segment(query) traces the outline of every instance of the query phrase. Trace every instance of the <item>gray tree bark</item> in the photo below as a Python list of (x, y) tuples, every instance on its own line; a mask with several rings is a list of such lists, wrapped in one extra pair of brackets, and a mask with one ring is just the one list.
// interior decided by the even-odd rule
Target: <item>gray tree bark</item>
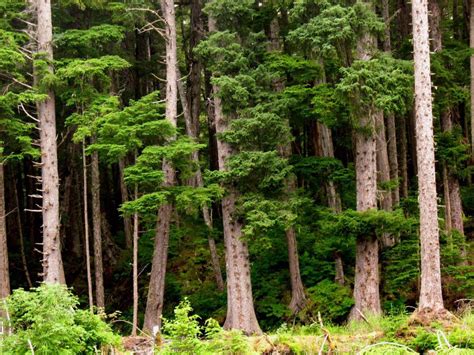
[(100, 188), (99, 156), (97, 151), (94, 151), (91, 156), (91, 182), (92, 204), (92, 214), (94, 249), (94, 265), (95, 283), (96, 307), (105, 308), (104, 284), (103, 275), (103, 260), (102, 249), (101, 220)]
[(441, 282), (438, 217), (435, 168), (434, 140), (433, 133), (432, 98), (430, 68), (430, 53), (428, 19), (428, 0), (412, 0), (412, 13), (414, 56), (416, 126), (417, 148), (417, 155), (420, 221), (421, 263), (421, 284), (419, 304), (419, 311), (439, 312), (444, 309)]
[(10, 293), (9, 263), (8, 258), (7, 233), (6, 226), (6, 218), (5, 197), (4, 164), (3, 162), (0, 162), (0, 301), (7, 297)]
[[(238, 193), (233, 187), (229, 187), (227, 193), (222, 200), (222, 211), (225, 249), (226, 253), (227, 288), (227, 311), (226, 320), (224, 326), (225, 329), (238, 329), (247, 334), (260, 334), (261, 332), (255, 313), (252, 292), (249, 255), (247, 242), (242, 237), (242, 222), (235, 217), (236, 212), (236, 208), (235, 204), (237, 199)], [(229, 117), (225, 117), (222, 110), (222, 103), (220, 98), (218, 97), (219, 87), (213, 84), (215, 119), (215, 126), (217, 134), (225, 132), (228, 128), (229, 124)], [(219, 170), (226, 171), (226, 161), (233, 155), (233, 150), (231, 146), (217, 137), (217, 149)], [(210, 18), (209, 21), (209, 31), (212, 32), (216, 30), (214, 21)]]
[[(125, 183), (124, 177), (125, 165), (125, 157), (121, 157), (118, 164), (119, 168), (120, 188), (122, 200), (122, 203), (129, 201), (129, 196), (128, 189)], [(132, 231), (133, 227), (132, 226), (131, 218), (127, 216), (124, 216), (124, 226), (125, 240), (127, 249), (131, 248), (133, 243), (132, 240), (133, 239), (132, 235)]]
[[(363, 112), (359, 120), (359, 128), (355, 130), (356, 166), (357, 211), (365, 211), (377, 208), (377, 184), (376, 143), (375, 123), (376, 117), (381, 113), (372, 109), (367, 112)], [(381, 309), (379, 291), (379, 278), (378, 255), (379, 249), (378, 240), (374, 234), (356, 239), (356, 260), (354, 290), (355, 305), (349, 319), (360, 319), (363, 314), (381, 314)], [(375, 38), (369, 34), (365, 34), (359, 41), (357, 47), (357, 55), (359, 60), (370, 60), (373, 52), (376, 48)]]
[(93, 291), (91, 270), (90, 253), (90, 246), (89, 227), (88, 204), (88, 190), (87, 167), (87, 163), (85, 151), (85, 141), (83, 140), (82, 148), (83, 170), (83, 208), (84, 214), (84, 243), (86, 263), (86, 270), (88, 290), (89, 306), (92, 313), (94, 303), (93, 300)]
[[(153, 257), (149, 288), (144, 323), (144, 330), (151, 333), (156, 332), (161, 326), (161, 318), (164, 298), (166, 269), (168, 252), (170, 223), (172, 214), (173, 206), (169, 202), (159, 207), (155, 238), (155, 248)], [(177, 102), (178, 98), (177, 79), (177, 70), (178, 68), (175, 12), (173, 0), (161, 0), (161, 7), (165, 24), (166, 58), (166, 118), (172, 125), (176, 127), (177, 121)], [(174, 185), (176, 176), (175, 170), (171, 163), (164, 159), (163, 164), (163, 170), (165, 177), (164, 186), (170, 186)]]
[[(56, 130), (55, 95), (50, 88), (47, 93), (48, 97), (43, 101), (37, 103), (37, 109), (40, 132), (42, 198), (43, 232), (43, 278), (46, 283), (65, 283), (64, 273), (61, 256), (59, 204), (59, 182), (57, 153)], [(33, 0), (36, 6), (37, 26), (36, 38), (37, 42), (37, 52), (50, 62), (53, 60), (52, 29), (52, 23), (51, 4), (50, 0)], [(35, 84), (39, 85), (40, 78), (35, 71)], [(52, 64), (48, 64), (48, 71), (53, 71)]]

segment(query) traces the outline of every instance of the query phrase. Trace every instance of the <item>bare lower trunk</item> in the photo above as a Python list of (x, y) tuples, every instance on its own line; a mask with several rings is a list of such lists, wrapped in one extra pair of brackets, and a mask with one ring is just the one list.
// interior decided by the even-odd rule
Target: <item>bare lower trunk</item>
[[(168, 251), (170, 224), (173, 207), (168, 202), (159, 207), (155, 238), (155, 246), (152, 264), (144, 324), (144, 328), (146, 332), (155, 333), (161, 326), (161, 319), (165, 288), (165, 280)], [(166, 54), (166, 118), (175, 128), (177, 123), (177, 102), (178, 98), (177, 77), (178, 64), (177, 59), (177, 52), (176, 29), (174, 0), (161, 0), (161, 8), (165, 22)], [(165, 178), (164, 182), (164, 186), (171, 186), (175, 184), (176, 174), (174, 168), (166, 159), (163, 163), (163, 170)]]
[(439, 238), (437, 202), (433, 129), (432, 100), (430, 69), (430, 57), (427, 0), (412, 0), (412, 7), (414, 56), (416, 123), (418, 179), (420, 219), (421, 265), (421, 284), (419, 304), (419, 311), (428, 310), (438, 312), (444, 309), (441, 284)]
[(377, 166), (378, 171), (377, 174), (377, 179), (378, 183), (382, 185), (380, 195), (380, 204), (381, 208), (387, 211), (392, 211), (392, 198), (391, 191), (387, 187), (383, 185), (387, 185), (390, 181), (390, 170), (387, 147), (387, 143), (385, 131), (384, 117), (382, 112), (377, 112), (375, 116), (376, 132), (376, 138), (377, 150), (376, 154)]
[[(48, 90), (46, 100), (37, 103), (37, 108), (40, 132), (41, 168), (42, 193), (43, 235), (43, 278), (46, 283), (65, 283), (63, 266), (61, 256), (59, 205), (59, 185), (57, 151), (56, 132), (55, 97), (52, 90)], [(50, 0), (35, 1), (36, 6), (37, 24), (36, 28), (37, 52), (49, 61), (53, 61), (52, 32), (52, 23), (51, 4)], [(41, 80), (40, 74), (35, 71), (35, 84), (38, 85)], [(49, 66), (48, 71), (53, 72), (53, 67)]]
[(392, 206), (398, 205), (400, 200), (400, 194), (399, 173), (398, 160), (397, 137), (396, 133), (395, 116), (392, 114), (387, 114), (386, 117), (386, 123), (388, 138), (387, 142), (388, 150), (388, 154), (390, 169), (390, 180), (396, 182), (396, 186), (392, 190)]
[(5, 194), (4, 175), (4, 163), (0, 161), (0, 301), (7, 297), (10, 293), (10, 284), (9, 271), (8, 252), (7, 240), (6, 221)]
[(447, 169), (446, 164), (443, 164), (442, 172), (443, 178), (444, 201), (445, 205), (445, 228), (447, 233), (450, 233), (452, 229), (451, 205), (451, 203), (449, 189), (449, 184), (448, 173)]
[(406, 120), (405, 116), (401, 116), (400, 119), (400, 126), (399, 124), (400, 130), (400, 171), (399, 175), (401, 187), (400, 190), (400, 194), (402, 198), (408, 198), (408, 157), (407, 159), (408, 153), (407, 141), (406, 126)]
[[(16, 211), (18, 230), (19, 235), (18, 237), (20, 244), (20, 251), (22, 262), (23, 269), (28, 286), (30, 288), (33, 286), (30, 275), (28, 267), (27, 258), (26, 258), (24, 241), (23, 224), (21, 218), (21, 207), (19, 201), (18, 192), (16, 184), (16, 181), (14, 181), (14, 188), (15, 200), (17, 211)], [(1, 179), (0, 177), (0, 184), (3, 185)], [(1, 176), (4, 172), (0, 172)], [(0, 189), (2, 188), (0, 185)], [(1, 210), (0, 213), (1, 216)]]
[(89, 233), (89, 228), (88, 205), (88, 197), (87, 168), (87, 164), (85, 150), (85, 143), (83, 140), (83, 150), (82, 154), (83, 162), (83, 188), (84, 228), (84, 243), (86, 262), (86, 270), (88, 290), (89, 304), (90, 310), (93, 311), (93, 293), (92, 282), (91, 267), (90, 256)]
[(288, 308), (292, 311), (293, 315), (301, 310), (306, 306), (307, 300), (305, 293), (300, 271), (299, 262), (299, 257), (298, 253), (296, 235), (294, 227), (292, 227), (285, 231), (286, 234), (289, 260), (290, 278), (291, 283), (292, 297)]
[(335, 282), (343, 287), (345, 283), (345, 278), (343, 264), (342, 258), (340, 254), (341, 253), (335, 253), (334, 260), (335, 258)]
[[(129, 199), (128, 189), (125, 183), (124, 177), (125, 163), (125, 158), (123, 157), (119, 159), (119, 170), (120, 188), (122, 200), (122, 204), (128, 201)], [(125, 239), (127, 250), (132, 246), (132, 225), (130, 217), (124, 215), (124, 227)]]
[(94, 243), (94, 264), (95, 280), (96, 306), (104, 309), (105, 305), (103, 272), (102, 237), (101, 232), (101, 218), (100, 195), (100, 186), (99, 159), (98, 152), (93, 152), (91, 158), (91, 181), (92, 203), (92, 209), (93, 217), (92, 215)]
[(172, 206), (166, 203), (159, 208), (156, 230), (154, 251), (152, 263), (152, 268), (150, 276), (150, 281), (147, 300), (144, 323), (144, 330), (152, 334), (161, 328), (161, 317), (162, 313), (165, 287), (165, 282), (167, 259), (168, 255), (169, 235), (170, 222), (172, 213)]
[[(471, 115), (471, 160), (474, 161), (474, 51), (470, 57), (470, 79), (471, 77), (470, 86), (470, 94), (471, 92), (470, 98), (471, 102), (470, 103), (471, 111), (470, 109)], [(469, 19), (469, 34), (470, 42), (469, 40), (471, 50), (474, 50), (474, 1), (470, 1), (470, 5), (469, 10), (470, 14)]]
[[(138, 290), (138, 246), (139, 228), (139, 224), (138, 213), (135, 213), (133, 220), (133, 309), (132, 332), (131, 336), (136, 336), (138, 328), (138, 301), (139, 297)], [(135, 191), (134, 195), (135, 201), (138, 197), (138, 189), (135, 185)]]

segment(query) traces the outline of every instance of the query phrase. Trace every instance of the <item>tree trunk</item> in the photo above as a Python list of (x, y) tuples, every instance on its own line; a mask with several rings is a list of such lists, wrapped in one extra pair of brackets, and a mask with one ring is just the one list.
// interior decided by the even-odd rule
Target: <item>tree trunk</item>
[[(397, 145), (395, 118), (394, 114), (385, 114), (386, 122), (387, 136), (386, 138), (389, 167), (389, 180), (398, 181), (398, 168)], [(389, 5), (389, 0), (382, 0), (382, 13), (385, 25), (385, 36), (383, 44), (384, 52), (391, 54), (391, 33)], [(391, 203), (392, 207), (399, 204), (399, 199), (400, 189), (398, 185), (392, 190)], [(384, 137), (380, 137), (382, 141)], [(382, 147), (382, 142), (380, 142), (380, 143)]]
[(419, 304), (419, 312), (428, 311), (437, 313), (444, 308), (442, 295), (440, 261), (439, 235), (436, 184), (433, 127), (431, 82), (430, 69), (430, 56), (427, 0), (412, 0), (413, 35), (414, 55), (416, 131), (417, 143), (417, 155), (420, 221), (421, 263), (421, 284)]
[(470, 58), (470, 72), (471, 78), (470, 85), (471, 115), (471, 161), (474, 161), (474, 1), (471, 0), (469, 10), (470, 15), (469, 18), (469, 39), (470, 47), (472, 52)]
[(89, 304), (90, 309), (92, 313), (93, 307), (93, 293), (92, 282), (91, 269), (90, 256), (89, 233), (89, 228), (88, 205), (88, 194), (87, 171), (87, 163), (85, 151), (85, 142), (83, 139), (83, 149), (82, 153), (83, 163), (83, 190), (84, 228), (84, 243), (86, 262), (86, 270), (88, 290)]
[[(170, 222), (173, 208), (169, 202), (159, 207), (155, 238), (155, 248), (153, 257), (148, 296), (145, 314), (144, 326), (144, 330), (155, 335), (161, 326), (161, 318), (164, 298), (166, 269), (169, 239)], [(177, 102), (178, 98), (177, 79), (178, 62), (177, 61), (177, 45), (174, 0), (161, 0), (161, 8), (165, 22), (166, 52), (166, 118), (172, 125), (176, 127), (177, 121)], [(165, 178), (164, 182), (164, 186), (172, 186), (175, 182), (175, 171), (170, 162), (163, 160), (163, 170)]]
[[(138, 303), (139, 299), (138, 282), (138, 246), (139, 228), (139, 224), (138, 213), (135, 213), (133, 220), (133, 309), (132, 332), (131, 336), (137, 336), (138, 324)], [(135, 201), (138, 197), (138, 188), (135, 184), (135, 191), (134, 195)]]
[[(237, 191), (233, 187), (229, 187), (227, 193), (222, 200), (222, 209), (224, 240), (226, 255), (227, 285), (227, 311), (226, 320), (224, 326), (225, 329), (238, 329), (247, 334), (260, 334), (261, 332), (256, 316), (253, 302), (250, 267), (249, 253), (247, 243), (242, 237), (242, 222), (235, 217), (236, 211), (235, 205), (238, 195)], [(218, 97), (219, 87), (213, 84), (215, 119), (216, 132), (218, 135), (228, 130), (229, 118), (224, 116), (222, 109), (222, 103), (220, 98)], [(219, 170), (226, 171), (226, 163), (233, 153), (232, 147), (217, 136), (217, 149)], [(214, 21), (210, 18), (209, 21), (209, 31), (212, 32), (216, 30)]]
[[(19, 233), (18, 237), (20, 244), (20, 251), (22, 262), (23, 269), (28, 286), (30, 288), (33, 286), (30, 275), (26, 256), (25, 251), (24, 241), (23, 224), (21, 218), (21, 208), (18, 195), (17, 183), (18, 182), (14, 181), (14, 190), (16, 209), (18, 232)], [(0, 190), (3, 186), (3, 166), (2, 165), (0, 174), (2, 177), (0, 177)], [(1, 209), (0, 214), (1, 216)], [(0, 193), (1, 195), (1, 190)], [(1, 196), (0, 199), (1, 201)], [(0, 229), (1, 231), (1, 226)]]
[[(211, 263), (214, 273), (216, 279), (216, 283), (219, 291), (224, 291), (224, 283), (215, 241), (211, 234), (213, 227), (210, 211), (208, 206), (204, 206), (202, 210), (205, 223), (209, 230), (208, 241), (211, 259)], [(194, 140), (198, 142), (199, 120), (193, 120), (186, 98), (186, 92), (180, 79), (177, 83), (185, 121), (186, 134)], [(197, 170), (194, 176), (190, 181), (190, 185), (196, 187), (203, 187), (204, 183), (199, 162), (199, 154), (197, 150), (192, 153), (192, 161), (197, 165)], [(181, 77), (180, 73), (177, 77)]]
[[(377, 143), (375, 129), (375, 120), (381, 113), (370, 108), (367, 112), (363, 112), (359, 122), (360, 127), (355, 129), (356, 163), (357, 211), (365, 211), (377, 208), (377, 172), (376, 153)], [(364, 313), (381, 314), (381, 309), (379, 293), (378, 241), (375, 235), (368, 235), (357, 239), (356, 244), (356, 262), (354, 286), (354, 294), (355, 304), (349, 319), (360, 319)], [(358, 41), (357, 52), (359, 60), (370, 60), (376, 45), (375, 37), (366, 34)]]
[(9, 263), (8, 258), (7, 233), (6, 226), (6, 215), (5, 198), (4, 163), (0, 161), (0, 301), (7, 297), (10, 293)]
[(399, 177), (401, 186), (400, 193), (402, 198), (408, 198), (408, 149), (407, 142), (406, 121), (406, 117), (401, 115), (400, 119), (399, 132), (400, 132), (399, 136), (400, 140), (400, 173)]
[[(304, 286), (301, 278), (301, 274), (299, 264), (299, 257), (297, 245), (297, 237), (294, 226), (290, 226), (285, 232), (287, 241), (289, 268), (291, 291), (292, 296), (289, 307), (293, 315), (302, 310), (307, 305), (307, 298), (305, 294)], [(275, 15), (270, 24), (270, 40), (268, 48), (269, 51), (281, 51), (280, 30), (278, 19)], [(286, 181), (286, 191), (288, 195), (294, 194), (296, 187), (296, 176), (291, 176)], [(291, 157), (292, 152), (291, 143), (289, 143), (285, 146), (280, 147), (281, 155), (287, 159)], [(274, 81), (273, 86), (277, 92), (283, 91), (285, 84), (284, 80), (278, 79)], [(286, 123), (289, 127), (289, 122)]]
[(92, 215), (94, 243), (94, 263), (95, 281), (96, 307), (105, 308), (104, 284), (103, 275), (103, 263), (102, 246), (101, 223), (100, 187), (99, 156), (97, 151), (94, 151), (91, 156), (91, 182), (92, 204), (92, 209), (93, 217)]
[[(49, 89), (45, 100), (37, 103), (37, 108), (40, 132), (41, 168), (42, 193), (43, 235), (43, 278), (46, 283), (65, 283), (64, 273), (61, 256), (60, 229), (59, 198), (59, 185), (57, 151), (56, 132), (55, 99), (53, 91)], [(53, 61), (52, 30), (52, 23), (51, 4), (50, 0), (36, 1), (37, 27), (37, 52), (51, 62)], [(38, 85), (42, 79), (39, 74), (35, 71), (35, 84)], [(47, 68), (51, 72), (54, 70), (51, 63)]]
[(340, 285), (343, 286), (345, 285), (345, 278), (343, 264), (342, 258), (339, 252), (336, 252), (334, 256), (335, 262), (335, 282)]
[[(129, 198), (128, 189), (125, 183), (124, 177), (125, 163), (125, 158), (119, 158), (119, 170), (120, 188), (122, 200), (122, 204), (128, 202)], [(132, 225), (130, 217), (124, 215), (124, 228), (126, 247), (128, 249), (132, 247)]]

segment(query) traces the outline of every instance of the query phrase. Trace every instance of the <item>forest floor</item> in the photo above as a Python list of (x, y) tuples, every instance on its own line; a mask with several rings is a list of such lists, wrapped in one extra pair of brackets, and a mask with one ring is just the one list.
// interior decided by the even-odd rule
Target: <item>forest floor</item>
[(300, 326), (294, 327), (284, 326), (272, 333), (251, 337), (246, 337), (239, 333), (222, 331), (209, 339), (192, 341), (184, 339), (165, 339), (164, 344), (154, 351), (159, 354), (243, 354), (379, 354), (474, 354), (474, 313), (470, 311), (450, 324), (433, 323), (429, 326), (411, 325), (409, 316), (405, 315), (368, 319), (362, 322), (353, 323), (343, 326), (322, 325), (318, 322), (308, 326)]

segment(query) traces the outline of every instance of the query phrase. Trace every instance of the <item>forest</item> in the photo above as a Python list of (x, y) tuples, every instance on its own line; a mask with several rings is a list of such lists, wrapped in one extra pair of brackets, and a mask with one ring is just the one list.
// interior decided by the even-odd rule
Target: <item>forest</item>
[(0, 354), (428, 354), (474, 354), (474, 0), (0, 0)]

